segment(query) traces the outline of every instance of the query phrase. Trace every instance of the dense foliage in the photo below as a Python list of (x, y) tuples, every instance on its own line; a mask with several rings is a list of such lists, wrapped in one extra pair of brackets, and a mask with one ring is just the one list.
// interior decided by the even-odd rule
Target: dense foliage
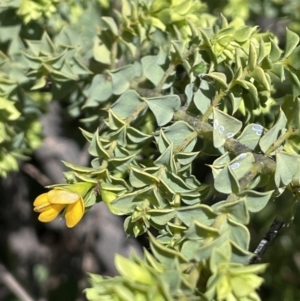
[[(41, 144), (39, 119), (52, 99), (58, 99), (67, 104), (67, 110), (72, 117), (81, 118), (83, 135), (89, 143), (89, 153), (92, 157), (91, 166), (87, 167), (63, 162), (71, 170), (65, 173), (66, 184), (53, 185), (49, 193), (39, 197), (34, 205), (42, 222), (52, 221), (63, 209), (68, 227), (76, 226), (85, 211), (103, 200), (113, 214), (126, 216), (124, 227), (127, 234), (135, 237), (147, 233), (151, 250), (145, 250), (143, 259), (133, 255), (128, 259), (116, 255), (116, 266), (121, 276), (111, 278), (91, 274), (91, 287), (86, 289), (87, 300), (214, 300), (241, 301), (260, 300), (257, 290), (263, 282), (263, 276), (257, 276), (266, 270), (266, 264), (248, 264), (251, 257), (249, 223), (251, 215), (254, 219), (268, 208), (268, 218), (276, 216), (279, 211), (274, 203), (289, 199), (282, 217), (288, 225), (294, 217), (300, 174), (299, 144), (300, 140), (299, 123), (300, 68), (299, 61), (299, 18), (292, 8), (297, 2), (290, 0), (288, 6), (280, 6), (281, 1), (270, 1), (275, 16), (281, 16), (284, 11), (292, 14), (292, 30), (287, 28), (284, 50), (280, 48), (278, 38), (270, 32), (261, 32), (257, 26), (246, 25), (246, 20), (263, 5), (261, 1), (252, 1), (248, 6), (242, 1), (230, 1), (216, 6), (225, 15), (215, 16), (211, 5), (195, 0), (184, 1), (180, 0), (124, 0), (120, 3), (108, 1), (0, 1), (0, 111), (0, 172), (2, 176), (17, 168), (17, 160), (22, 159)], [(239, 17), (235, 12), (240, 6)]]

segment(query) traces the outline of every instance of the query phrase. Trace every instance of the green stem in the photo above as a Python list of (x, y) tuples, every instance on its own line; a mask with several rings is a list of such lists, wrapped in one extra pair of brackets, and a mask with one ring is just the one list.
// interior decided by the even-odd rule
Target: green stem
[(221, 90), (217, 95), (212, 102), (211, 106), (210, 106), (204, 114), (201, 119), (202, 122), (207, 122), (207, 121), (209, 117), (212, 113), (213, 112), (213, 108), (217, 106), (223, 98), (225, 96), (226, 96), (229, 90)]
[[(260, 162), (255, 162), (249, 172), (246, 173), (239, 181), (240, 188), (241, 190), (245, 190), (247, 187), (259, 173), (261, 173), (263, 168), (263, 164)], [(227, 197), (226, 202), (233, 202), (237, 200), (238, 199), (238, 195), (234, 193), (232, 193)]]
[(112, 45), (110, 58), (111, 60), (111, 64), (110, 68), (113, 69), (115, 69), (116, 62), (117, 52), (118, 46), (118, 42), (119, 41), (115, 40)]
[(148, 107), (147, 103), (145, 101), (139, 105), (131, 114), (131, 115), (127, 117), (126, 121), (127, 125), (128, 125), (138, 117), (138, 115)]
[[(173, 73), (177, 65), (178, 65), (183, 61), (177, 61), (177, 62), (170, 64), (169, 68), (167, 70), (162, 78), (155, 89), (155, 94), (158, 95), (160, 94), (163, 86), (168, 77)], [(182, 60), (184, 60), (190, 56), (195, 50), (197, 47), (197, 45), (192, 45), (190, 49), (185, 53), (182, 56)]]
[(274, 151), (281, 145), (282, 145), (284, 141), (285, 141), (291, 136), (295, 133), (296, 129), (292, 127), (290, 127), (286, 133), (280, 137), (270, 146), (266, 152), (266, 155), (269, 155)]
[(212, 223), (212, 227), (218, 229), (219, 231), (222, 227), (224, 223), (227, 219), (227, 215), (226, 213), (222, 213), (218, 215), (215, 220), (213, 224)]
[(171, 64), (167, 70), (164, 74), (162, 78), (155, 89), (155, 94), (158, 95), (159, 95), (165, 82), (169, 76), (173, 73), (176, 67), (176, 65), (175, 64)]
[[(107, 151), (107, 152), (109, 156), (109, 157), (113, 156), (113, 152), (115, 148), (117, 145), (117, 141), (115, 140), (116, 141), (112, 141), (108, 150)], [(99, 170), (106, 169), (108, 165), (108, 161), (107, 160), (103, 160), (103, 161), (100, 167), (99, 166)]]
[[(174, 198), (173, 204), (174, 208), (180, 208), (181, 206), (181, 202), (180, 195), (178, 194), (176, 194)], [(173, 237), (175, 242), (180, 239), (182, 235), (181, 234), (181, 230), (177, 228), (176, 227), (174, 231), (174, 235)], [(173, 222), (175, 225), (180, 226), (181, 226), (182, 222), (181, 221), (178, 217), (174, 217)]]
[(249, 172), (246, 173), (239, 181), (240, 186), (241, 190), (245, 190), (247, 187), (253, 180), (258, 174), (262, 172), (263, 168), (264, 167), (262, 162), (259, 161), (254, 163)]
[[(211, 105), (204, 114), (201, 119), (203, 122), (207, 122), (207, 121), (209, 117), (213, 111), (213, 108), (217, 106), (220, 102), (228, 93), (235, 85), (235, 81), (233, 79), (228, 85), (228, 89), (226, 90), (221, 90), (218, 95), (214, 98)], [(239, 80), (244, 80), (247, 75), (248, 77), (249, 72), (248, 68), (245, 68), (242, 73), (240, 77), (239, 75)]]
[[(212, 227), (216, 229), (221, 230), (222, 226), (223, 226), (227, 219), (227, 215), (226, 213), (222, 213), (218, 215), (214, 221), (211, 227)], [(209, 244), (216, 238), (212, 237), (207, 237), (204, 242), (204, 246)]]
[(177, 146), (174, 150), (176, 153), (181, 151), (192, 141), (198, 136), (198, 134), (195, 130), (195, 132), (191, 133), (181, 144)]

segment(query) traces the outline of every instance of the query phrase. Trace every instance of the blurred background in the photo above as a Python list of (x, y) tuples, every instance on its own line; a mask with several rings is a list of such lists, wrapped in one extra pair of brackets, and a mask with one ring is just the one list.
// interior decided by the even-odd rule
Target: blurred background
[[(47, 92), (43, 94), (44, 112), (40, 118), (43, 135), (39, 147), (28, 160), (20, 162), (19, 171), (10, 172), (6, 178), (0, 178), (0, 301), (15, 301), (20, 300), (11, 292), (7, 283), (11, 277), (32, 296), (32, 300), (47, 301), (85, 301), (83, 290), (88, 286), (88, 273), (98, 273), (109, 276), (117, 275), (114, 265), (114, 254), (118, 253), (126, 256), (133, 251), (142, 255), (142, 247), (147, 247), (147, 240), (142, 237), (138, 240), (126, 237), (123, 228), (123, 219), (112, 215), (102, 203), (95, 205), (74, 229), (67, 229), (62, 218), (48, 224), (40, 223), (32, 209), (32, 203), (37, 196), (47, 190), (43, 186), (64, 182), (63, 173), (65, 169), (62, 160), (81, 165), (89, 166), (90, 158), (87, 151), (88, 146), (77, 128), (82, 127), (89, 131), (94, 131), (97, 126), (92, 122), (85, 122), (83, 127), (82, 119), (88, 117), (88, 109), (84, 113), (79, 110), (73, 94), (59, 95), (53, 94), (53, 99), (47, 99)], [(97, 26), (102, 15), (109, 15), (112, 8), (119, 9), (120, 1), (105, 1), (101, 0), (85, 1), (78, 0), (60, 1), (21, 1), (12, 1), (10, 9), (2, 9), (8, 1), (0, 1), (0, 50), (6, 54), (9, 38), (4, 35), (7, 26), (16, 28), (23, 38), (39, 39), (45, 29), (53, 38), (64, 26), (70, 26), (92, 41), (97, 34)], [(268, 262), (269, 266), (265, 275), (265, 282), (259, 291), (263, 301), (277, 300), (286, 301), (300, 300), (300, 210), (297, 204), (294, 208), (294, 221), (281, 231), (264, 256), (262, 262)], [(203, 2), (207, 4), (208, 12), (217, 16), (221, 13), (230, 19), (240, 17), (249, 25), (258, 25), (262, 31), (272, 31), (278, 36), (281, 47), (285, 47), (285, 27), (300, 34), (300, 0), (254, 0), (250, 1), (236, 0), (208, 0)], [(252, 239), (251, 246), (252, 252), (267, 232), (275, 216), (279, 213), (285, 214), (285, 208), (289, 207), (291, 195), (284, 195), (251, 218), (250, 230)], [(30, 15), (34, 10), (22, 14), (17, 8), (21, 5), (30, 5), (38, 2), (34, 8), (41, 12), (36, 19)], [(56, 8), (49, 18), (45, 12), (50, 7)], [(92, 70), (98, 67), (91, 60), (87, 63)], [(24, 24), (24, 17), (30, 17)]]

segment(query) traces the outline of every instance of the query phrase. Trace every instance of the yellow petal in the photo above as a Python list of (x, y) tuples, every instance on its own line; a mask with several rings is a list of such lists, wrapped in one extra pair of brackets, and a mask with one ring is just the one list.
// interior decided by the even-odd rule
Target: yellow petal
[(67, 227), (70, 228), (74, 227), (82, 218), (84, 214), (85, 210), (84, 203), (82, 198), (80, 198), (76, 203), (68, 205), (66, 209), (65, 218)]
[(71, 192), (67, 190), (58, 189), (54, 189), (48, 192), (48, 194), (49, 202), (52, 204), (71, 204), (77, 202), (81, 196), (75, 193)]
[(44, 193), (40, 195), (35, 199), (35, 200), (33, 204), (35, 208), (34, 207), (34, 211), (38, 212), (44, 208), (49, 206), (48, 193)]
[(47, 194), (49, 193), (44, 193), (40, 195), (35, 199), (35, 200), (33, 204), (35, 206), (40, 206), (40, 205), (45, 203), (49, 203)]
[(44, 222), (49, 222), (55, 219), (62, 210), (64, 209), (65, 205), (63, 204), (54, 204), (50, 206), (49, 206), (47, 210), (46, 210), (41, 213), (40, 212), (39, 218), (38, 216), (39, 221)]
[(46, 211), (50, 208), (51, 208), (51, 204), (46, 205), (45, 203), (44, 205), (42, 205), (38, 207), (34, 207), (33, 211), (34, 210), (36, 212), (40, 213)]

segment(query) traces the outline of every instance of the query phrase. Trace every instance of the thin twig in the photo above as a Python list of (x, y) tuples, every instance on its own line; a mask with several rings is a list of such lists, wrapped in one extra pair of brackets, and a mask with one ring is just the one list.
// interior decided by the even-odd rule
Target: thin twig
[(31, 177), (36, 180), (39, 184), (43, 186), (47, 186), (52, 184), (52, 181), (45, 175), (40, 171), (33, 165), (29, 163), (26, 163), (22, 165), (22, 170)]
[(34, 300), (24, 289), (20, 284), (14, 277), (11, 273), (9, 273), (5, 267), (0, 263), (0, 282), (1, 282), (16, 296), (21, 300), (19, 301), (34, 301)]
[(260, 242), (254, 252), (255, 256), (250, 260), (249, 264), (253, 264), (258, 263), (261, 261), (263, 255), (266, 251), (272, 241), (274, 240), (278, 233), (281, 228), (285, 225), (283, 221), (282, 221), (277, 217), (276, 217), (270, 227), (269, 230), (265, 236)]

